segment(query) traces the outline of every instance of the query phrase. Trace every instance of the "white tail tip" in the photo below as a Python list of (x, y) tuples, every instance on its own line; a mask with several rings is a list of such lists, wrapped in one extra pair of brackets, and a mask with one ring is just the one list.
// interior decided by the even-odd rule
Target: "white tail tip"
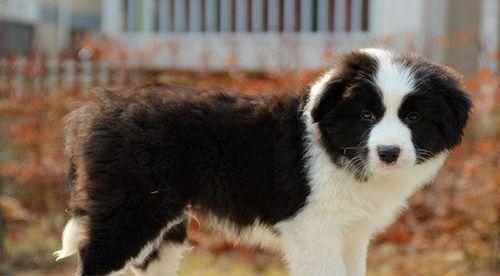
[(62, 249), (59, 250), (53, 253), (53, 255), (57, 261), (62, 259), (73, 255), (77, 253), (78, 249), (78, 243), (82, 240), (83, 236), (82, 229), (75, 218), (71, 218), (66, 225), (62, 235)]

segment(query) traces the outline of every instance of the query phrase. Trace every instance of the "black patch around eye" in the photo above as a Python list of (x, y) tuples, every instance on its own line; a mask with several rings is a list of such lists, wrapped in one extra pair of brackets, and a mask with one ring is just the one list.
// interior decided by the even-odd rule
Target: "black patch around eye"
[[(459, 144), (465, 123), (460, 121), (461, 116), (467, 117), (468, 108), (464, 108), (464, 115), (458, 114), (453, 110), (463, 105), (467, 106), (467, 101), (465, 104), (457, 103), (450, 104), (450, 100), (446, 98), (448, 91), (439, 86), (434, 89), (429, 84), (420, 86), (420, 90), (415, 93), (408, 96), (404, 101), (399, 111), (399, 116), (408, 126), (412, 133), (412, 138), (417, 155), (417, 162), (421, 163), (430, 158), (431, 158), (444, 151), (452, 148)], [(457, 101), (465, 94), (456, 92), (458, 93), (452, 98)], [(414, 113), (418, 113), (418, 120), (409, 120)]]
[(421, 163), (428, 159), (445, 150), (445, 141), (441, 131), (443, 119), (441, 115), (442, 103), (439, 103), (438, 98), (433, 97), (431, 94), (414, 94), (407, 97), (404, 101), (399, 111), (399, 117), (410, 129), (412, 133), (412, 139), (417, 156), (417, 163)]
[(340, 104), (331, 112), (326, 115), (320, 123), (320, 128), (323, 146), (326, 148), (335, 164), (341, 167), (345, 167), (351, 171), (359, 180), (366, 180), (366, 174), (367, 158), (368, 150), (366, 144), (370, 130), (375, 122), (384, 115), (384, 109), (380, 93), (374, 88), (367, 86), (357, 86), (351, 93), (348, 98), (344, 98)]
[[(400, 118), (403, 118), (411, 110), (418, 110), (424, 120), (421, 120), (416, 123), (410, 125), (416, 149), (421, 149), (429, 155), (433, 156), (442, 151), (451, 149), (460, 144), (465, 126), (468, 120), (470, 111), (472, 104), (468, 94), (462, 87), (459, 74), (453, 70), (444, 66), (432, 63), (419, 56), (409, 55), (404, 54), (399, 56), (397, 60), (404, 66), (410, 69), (413, 73), (416, 85), (416, 89), (413, 94), (408, 96), (400, 110)], [(424, 139), (422, 135), (430, 135)]]

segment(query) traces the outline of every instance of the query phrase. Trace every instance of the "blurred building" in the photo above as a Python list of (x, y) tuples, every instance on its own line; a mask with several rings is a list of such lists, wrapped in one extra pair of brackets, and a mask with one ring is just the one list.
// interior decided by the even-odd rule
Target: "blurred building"
[[(34, 45), (53, 55), (60, 51), (71, 49), (80, 33), (91, 32), (99, 40), (105, 37), (115, 42), (108, 52), (110, 60), (123, 59), (123, 52), (133, 53), (126, 62), (160, 68), (201, 69), (224, 70), (235, 67), (250, 70), (267, 69), (291, 69), (295, 68), (316, 69), (329, 66), (338, 54), (359, 47), (380, 46), (398, 49), (408, 49), (421, 52), (437, 60), (446, 62), (465, 72), (475, 71), (478, 66), (486, 66), (494, 69), (498, 68), (498, 57), (494, 58), (499, 48), (499, 0), (260, 0), (40, 0), (0, 0), (0, 49), (23, 53)], [(111, 50), (116, 50), (114, 57)]]
[(0, 54), (13, 53), (20, 55), (26, 54), (34, 50), (43, 50), (46, 54), (54, 55), (59, 52), (71, 49), (77, 41), (80, 34), (88, 32), (99, 32), (101, 25), (101, 0), (95, 0), (76, 1), (68, 0), (0, 0)]
[(20, 0), (22, 1), (8, 0), (2, 0), (0, 3), (0, 50), (3, 54), (8, 51), (12, 51), (19, 54), (26, 53), (32, 46), (34, 42), (34, 25), (38, 21), (40, 8), (38, 1)]

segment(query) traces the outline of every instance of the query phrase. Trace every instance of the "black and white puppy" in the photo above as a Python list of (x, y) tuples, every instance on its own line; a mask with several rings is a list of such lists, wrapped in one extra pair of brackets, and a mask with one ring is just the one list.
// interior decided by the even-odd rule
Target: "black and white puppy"
[(186, 229), (189, 220), (188, 205), (193, 207), (229, 239), (281, 250), (292, 275), (365, 275), (367, 247), (373, 234), (390, 224), (404, 206), (408, 197), (420, 187), (431, 180), (443, 163), (449, 151), (460, 143), (472, 104), (454, 71), (416, 56), (392, 53), (383, 50), (367, 49), (346, 54), (333, 69), (322, 77), (302, 96), (247, 96), (233, 93), (207, 92), (161, 85), (149, 86), (125, 93), (109, 91), (70, 114), (66, 121), (66, 151), (71, 161), (70, 178), (72, 192), (70, 206), (72, 216), (63, 233), (63, 248), (55, 254), (59, 259), (78, 253), (81, 275), (109, 275), (130, 265), (138, 275), (175, 275), (186, 243)]

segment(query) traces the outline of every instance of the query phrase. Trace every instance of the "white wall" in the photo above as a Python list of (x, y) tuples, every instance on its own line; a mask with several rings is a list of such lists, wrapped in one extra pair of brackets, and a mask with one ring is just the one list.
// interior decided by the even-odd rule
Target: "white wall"
[(423, 30), (423, 15), (425, 0), (372, 0), (370, 3), (370, 14), (369, 18), (371, 31), (377, 35), (386, 35), (406, 33), (421, 33)]

